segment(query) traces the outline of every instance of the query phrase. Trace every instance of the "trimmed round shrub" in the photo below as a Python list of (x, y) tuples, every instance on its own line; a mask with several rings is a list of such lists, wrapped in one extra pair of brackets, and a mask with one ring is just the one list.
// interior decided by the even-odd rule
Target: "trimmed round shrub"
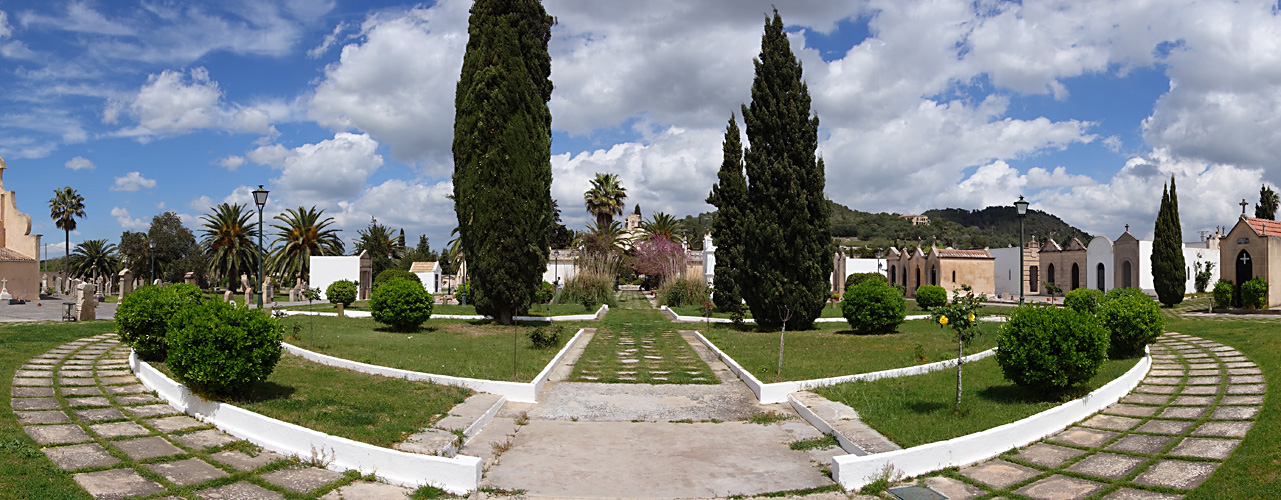
[(1127, 289), (1135, 292), (1125, 292), (1121, 290), (1114, 290), (1108, 293), (1104, 302), (1099, 305), (1098, 312), (1099, 321), (1110, 333), (1110, 343), (1109, 356), (1114, 359), (1131, 357), (1141, 353), (1146, 345), (1154, 341), (1164, 331), (1165, 319), (1161, 313), (1157, 302), (1147, 295), (1136, 289)]
[(1232, 282), (1225, 280), (1219, 280), (1215, 285), (1212, 292), (1213, 296), (1213, 306), (1219, 308), (1229, 308), (1233, 307), (1233, 298), (1235, 290)]
[(878, 273), (853, 273), (847, 276), (845, 284), (845, 290), (849, 290), (853, 286), (857, 285), (868, 280), (878, 280), (888, 285), (889, 283), (888, 279), (885, 275)]
[(204, 301), (181, 309), (171, 320), (166, 364), (179, 380), (198, 393), (209, 394), (235, 394), (266, 378), (271, 374), (280, 358), (283, 327), (264, 311), (217, 301)]
[(887, 282), (869, 279), (847, 288), (842, 305), (842, 313), (854, 332), (861, 334), (891, 333), (904, 321), (906, 308), (904, 298)]
[(418, 282), (421, 286), (421, 278), (417, 275), (408, 271), (397, 269), (388, 269), (381, 272), (374, 278), (371, 286), (374, 291), (384, 283), (394, 279), (404, 279)]
[(940, 286), (932, 285), (922, 285), (915, 291), (915, 298), (917, 303), (921, 308), (926, 310), (943, 305), (947, 303), (947, 291)]
[(1068, 308), (1081, 312), (1093, 314), (1097, 312), (1097, 307), (1104, 297), (1104, 293), (1100, 290), (1084, 288), (1079, 288), (1065, 293), (1064, 305)]
[(1106, 360), (1110, 342), (1108, 330), (1102, 326), (1094, 315), (1067, 308), (1028, 305), (1015, 308), (998, 336), (996, 357), (1006, 379), (1024, 387), (1046, 391), (1057, 391), (1089, 381), (1098, 371)]
[(1241, 297), (1242, 307), (1253, 309), (1262, 309), (1267, 308), (1268, 283), (1261, 278), (1257, 277), (1243, 283), (1241, 286)]
[(405, 279), (396, 278), (386, 282), (373, 291), (370, 301), (370, 307), (373, 319), (398, 331), (414, 331), (431, 316), (433, 305), (433, 298), (420, 283)]
[(166, 358), (166, 341), (169, 320), (185, 305), (201, 301), (204, 295), (197, 286), (186, 284), (177, 284), (168, 286), (143, 286), (125, 297), (119, 305), (114, 317), (117, 329), (122, 341), (134, 349), (140, 358), (147, 361), (160, 361)]
[(329, 302), (337, 304), (342, 303), (344, 307), (349, 306), (356, 300), (358, 290), (357, 285), (354, 281), (346, 280), (339, 280), (330, 284), (326, 290), (326, 296)]

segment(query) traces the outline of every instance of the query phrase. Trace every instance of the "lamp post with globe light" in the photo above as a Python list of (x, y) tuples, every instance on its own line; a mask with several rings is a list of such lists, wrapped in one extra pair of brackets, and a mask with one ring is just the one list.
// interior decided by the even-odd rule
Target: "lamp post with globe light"
[(1024, 304), (1024, 274), (1025, 270), (1024, 261), (1024, 255), (1025, 251), (1024, 246), (1024, 223), (1029, 203), (1021, 194), (1019, 200), (1014, 203), (1020, 223), (1020, 244), (1019, 248), (1020, 264), (1019, 301), (1020, 306)]

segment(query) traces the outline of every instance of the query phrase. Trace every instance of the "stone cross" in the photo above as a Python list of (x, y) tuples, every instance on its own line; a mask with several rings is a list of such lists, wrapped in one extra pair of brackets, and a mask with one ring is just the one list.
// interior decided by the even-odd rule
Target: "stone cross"
[(1250, 261), (1250, 258), (1248, 254), (1247, 254), (1242, 253), (1240, 260), (1243, 266), (1244, 265), (1248, 265)]
[(7, 278), (5, 279), (0, 279), (0, 300), (9, 300), (13, 298), (11, 294), (7, 290)]
[(1244, 198), (1243, 198), (1242, 202), (1238, 205), (1242, 206), (1242, 216), (1243, 218), (1246, 214), (1246, 209), (1249, 204)]

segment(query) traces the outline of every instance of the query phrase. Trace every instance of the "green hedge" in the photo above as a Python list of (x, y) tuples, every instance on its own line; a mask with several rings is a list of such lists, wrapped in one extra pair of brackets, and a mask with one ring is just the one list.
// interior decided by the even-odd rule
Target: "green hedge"
[(211, 394), (235, 394), (268, 377), (281, 357), (282, 326), (263, 310), (234, 305), (217, 301), (203, 301), (182, 307), (171, 321), (166, 362), (169, 368), (179, 380), (198, 393)]
[(1097, 312), (1098, 305), (1104, 298), (1104, 293), (1100, 290), (1084, 288), (1079, 288), (1065, 293), (1064, 305), (1068, 308), (1081, 312), (1093, 314)]
[(905, 300), (899, 292), (885, 281), (870, 279), (861, 282), (851, 287), (847, 285), (842, 308), (843, 315), (855, 333), (866, 334), (891, 333), (904, 321), (906, 308)]
[(1242, 307), (1253, 309), (1267, 309), (1268, 283), (1258, 276), (1247, 281), (1241, 285), (1241, 297)]
[(1220, 308), (1230, 308), (1235, 306), (1233, 298), (1235, 291), (1232, 281), (1223, 280), (1219, 280), (1215, 285), (1212, 292), (1213, 296), (1213, 306)]
[(996, 358), (1006, 378), (1019, 385), (1036, 389), (1056, 391), (1089, 381), (1098, 371), (1106, 360), (1109, 347), (1109, 333), (1093, 315), (1072, 309), (1030, 305), (1015, 308), (998, 337)]
[(417, 282), (421, 287), (421, 278), (417, 275), (408, 271), (397, 269), (386, 269), (378, 274), (373, 280), (371, 286), (374, 291), (383, 284), (393, 279), (402, 279)]
[(330, 284), (326, 290), (326, 296), (329, 302), (337, 304), (342, 303), (344, 307), (349, 306), (356, 300), (358, 289), (358, 285), (354, 281), (346, 280), (339, 280)]
[(141, 359), (148, 361), (160, 361), (165, 359), (167, 352), (167, 334), (169, 330), (169, 321), (184, 305), (196, 303), (204, 299), (200, 289), (194, 285), (186, 284), (176, 284), (167, 286), (143, 286), (128, 295), (120, 303), (114, 316), (117, 330), (123, 342), (133, 348)]
[(1109, 354), (1114, 359), (1131, 357), (1142, 353), (1144, 347), (1158, 338), (1164, 330), (1165, 320), (1159, 309), (1159, 304), (1136, 288), (1109, 290), (1098, 310), (1098, 317), (1101, 324), (1109, 331), (1111, 336)]
[(940, 286), (932, 285), (922, 285), (915, 291), (915, 299), (917, 303), (921, 308), (926, 310), (946, 304), (948, 299), (946, 290)]
[(433, 296), (418, 282), (397, 277), (385, 282), (373, 291), (370, 301), (371, 314), (374, 320), (387, 325), (396, 331), (414, 331), (431, 316), (433, 305)]

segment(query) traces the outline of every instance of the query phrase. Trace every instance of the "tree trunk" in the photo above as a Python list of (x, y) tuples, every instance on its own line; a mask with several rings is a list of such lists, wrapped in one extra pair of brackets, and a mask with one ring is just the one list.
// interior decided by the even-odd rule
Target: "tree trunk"
[(956, 403), (956, 410), (960, 411), (962, 392), (962, 372), (963, 350), (963, 342), (959, 334), (958, 336), (957, 380)]
[(497, 321), (502, 325), (513, 325), (514, 314), (512, 310), (504, 308), (498, 311)]
[(776, 376), (781, 379), (781, 372), (783, 360), (785, 338), (786, 322), (784, 322), (781, 330), (780, 339), (780, 348), (778, 364)]
[(69, 287), (68, 283), (70, 279), (69, 268), (69, 229), (64, 229), (64, 233), (66, 236), (64, 243), (64, 273), (63, 288), (65, 292)]

